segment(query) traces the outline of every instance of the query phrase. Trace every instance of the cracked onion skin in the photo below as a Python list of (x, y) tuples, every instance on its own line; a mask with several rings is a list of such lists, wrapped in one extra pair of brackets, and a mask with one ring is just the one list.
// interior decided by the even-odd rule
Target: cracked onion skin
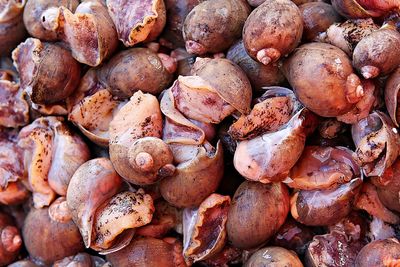
[(227, 219), (227, 229), (228, 239), (235, 247), (243, 249), (249, 249), (256, 248), (263, 244), (276, 233), (283, 224), (289, 211), (289, 195), (288, 190), (284, 184), (278, 183), (263, 184), (258, 182), (245, 181), (239, 187), (233, 196)]
[(65, 198), (61, 197), (54, 202), (50, 207), (39, 209), (32, 208), (26, 218), (23, 227), (23, 237), (25, 245), (31, 257), (47, 265), (51, 265), (54, 261), (59, 260), (67, 256), (73, 255), (84, 250), (83, 242), (77, 226), (76, 226), (71, 217), (71, 213), (67, 205)]
[(286, 56), (297, 47), (301, 40), (303, 32), (303, 21), (301, 13), (298, 7), (291, 0), (278, 0), (274, 1), (266, 1), (255, 9), (252, 12), (247, 19), (243, 28), (243, 40), (247, 53), (254, 59), (265, 65), (275, 62), (280, 58)]
[(38, 39), (34, 38), (28, 38), (13, 51), (12, 56), (15, 66), (19, 73), (21, 81), (21, 87), (28, 92), (32, 101), (37, 104), (52, 104), (64, 100), (75, 90), (79, 83), (80, 79), (80, 74), (81, 68), (78, 62), (74, 59), (69, 51), (60, 45), (47, 42), (42, 42)]
[(26, 30), (22, 19), (23, 11), (26, 1), (24, 0), (20, 1), (12, 0), (6, 0), (1, 4), (0, 11), (0, 57), (8, 55), (26, 36)]
[(325, 117), (335, 117), (349, 112), (364, 94), (360, 78), (354, 73), (351, 61), (343, 51), (333, 45), (322, 43), (307, 43), (297, 48), (293, 54), (284, 62), (283, 71), (300, 102), (306, 107), (318, 115)]
[(174, 238), (157, 239), (150, 237), (135, 238), (128, 246), (121, 250), (111, 254), (107, 255), (107, 259), (113, 266), (124, 267), (175, 267), (185, 267), (187, 266), (182, 255), (182, 243)]
[(371, 242), (361, 249), (355, 261), (355, 267), (360, 267), (367, 266), (371, 267), (386, 266), (398, 266), (400, 257), (400, 245), (399, 241), (395, 238), (388, 238), (390, 239), (379, 240)]
[(241, 0), (209, 0), (201, 3), (194, 7), (190, 13), (186, 17), (183, 26), (183, 37), (185, 41), (186, 50), (191, 54), (202, 55), (208, 53), (217, 53), (226, 50), (234, 41), (240, 37), (244, 23), (250, 12), (250, 9), (246, 2)]
[(46, 29), (42, 24), (43, 20), (43, 15), (46, 11), (63, 6), (68, 9), (73, 13), (79, 4), (79, 0), (28, 0), (25, 6), (23, 17), (24, 24), (27, 30), (30, 35), (41, 40), (50, 41), (54, 41), (58, 39), (58, 33), (54, 31)]

